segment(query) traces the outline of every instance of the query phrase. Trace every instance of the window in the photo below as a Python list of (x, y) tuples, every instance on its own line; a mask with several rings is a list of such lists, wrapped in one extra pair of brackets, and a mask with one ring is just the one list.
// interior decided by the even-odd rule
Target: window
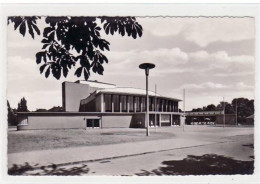
[(159, 108), (159, 112), (162, 112), (162, 99), (158, 99), (158, 104), (159, 106), (158, 110)]
[(104, 96), (105, 108), (105, 112), (112, 112), (112, 100), (111, 97), (112, 99), (111, 95), (109, 95), (105, 94)]
[(167, 100), (164, 100), (163, 111), (166, 112), (167, 112), (167, 108), (168, 102)]
[(100, 126), (100, 120), (98, 119), (87, 119), (86, 122), (86, 127), (89, 128), (99, 128)]
[(127, 112), (127, 103), (126, 96), (121, 96), (121, 102), (122, 108), (122, 112)]
[(145, 112), (146, 110), (146, 98), (145, 97), (141, 97), (142, 108), (142, 112)]
[(154, 98), (150, 97), (149, 98), (149, 111), (154, 111)]
[(159, 109), (159, 99), (157, 98), (155, 98), (155, 103), (154, 101), (155, 105), (155, 111), (157, 111), (158, 113)]
[(120, 104), (119, 95), (113, 95), (114, 111), (115, 112), (120, 112)]
[(134, 97), (132, 96), (128, 96), (129, 107), (129, 111), (132, 112), (134, 111)]
[(171, 112), (172, 112), (172, 101), (169, 100), (168, 103), (168, 111)]
[(164, 122), (170, 122), (170, 115), (168, 115), (162, 114), (161, 117), (161, 121)]
[(141, 108), (140, 107), (140, 97), (135, 97), (136, 108), (136, 112), (140, 112)]

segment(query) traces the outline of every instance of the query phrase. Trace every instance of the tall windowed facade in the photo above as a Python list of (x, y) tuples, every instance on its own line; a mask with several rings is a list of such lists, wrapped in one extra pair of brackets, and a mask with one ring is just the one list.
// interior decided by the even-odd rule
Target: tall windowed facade
[[(103, 108), (104, 112), (132, 112), (130, 113), (137, 112), (146, 112), (146, 97), (144, 96), (121, 94), (103, 94)], [(178, 101), (160, 97), (149, 96), (149, 111), (152, 112), (178, 112)], [(80, 106), (80, 111), (83, 112), (88, 112), (95, 111), (95, 102), (94, 100), (90, 101), (82, 100)]]

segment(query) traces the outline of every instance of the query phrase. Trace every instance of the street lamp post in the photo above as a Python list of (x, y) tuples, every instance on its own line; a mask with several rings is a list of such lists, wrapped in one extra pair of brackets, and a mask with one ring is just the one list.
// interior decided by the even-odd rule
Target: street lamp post
[(153, 69), (155, 66), (154, 64), (150, 63), (143, 63), (139, 65), (140, 70), (141, 69), (144, 69), (145, 70), (146, 80), (146, 116), (145, 120), (146, 128), (146, 135), (149, 136), (149, 102), (148, 87), (148, 83), (149, 69)]

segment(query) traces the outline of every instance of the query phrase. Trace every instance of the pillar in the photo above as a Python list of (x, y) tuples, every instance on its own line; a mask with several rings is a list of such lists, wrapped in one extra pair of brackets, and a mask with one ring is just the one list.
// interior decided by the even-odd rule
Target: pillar
[(113, 113), (114, 111), (114, 97), (115, 96), (111, 95), (111, 99), (112, 109), (111, 109)]
[(136, 97), (134, 97), (134, 112), (136, 112)]
[(161, 127), (161, 114), (159, 114), (159, 127)]
[(101, 108), (100, 107), (102, 113), (103, 112), (104, 112), (105, 103), (104, 100), (104, 94), (101, 94), (101, 104), (100, 102)]

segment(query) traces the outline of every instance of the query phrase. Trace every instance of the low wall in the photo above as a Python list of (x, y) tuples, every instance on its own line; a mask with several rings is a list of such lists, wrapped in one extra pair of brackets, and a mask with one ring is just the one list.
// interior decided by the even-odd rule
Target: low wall
[[(100, 119), (100, 127), (103, 128), (145, 128), (145, 113), (115, 113), (111, 114), (107, 113), (80, 113), (82, 112), (76, 113), (71, 112), (43, 113), (32, 113), (20, 113), (18, 117), (18, 123), (17, 129), (20, 130), (48, 129), (75, 129), (86, 128), (87, 124), (87, 119)], [(162, 126), (169, 126), (172, 124), (169, 122), (165, 125), (162, 121)], [(156, 120), (159, 121), (159, 118)]]
[(132, 127), (130, 126), (132, 121), (133, 121), (133, 115), (126, 115), (118, 116), (120, 115), (113, 116), (113, 115), (111, 116), (102, 116), (102, 123), (101, 127), (104, 128), (128, 128)]
[(27, 125), (18, 125), (18, 130), (24, 130), (43, 129), (60, 129), (79, 128), (85, 128), (86, 126), (86, 120), (84, 120), (84, 116), (40, 116), (28, 116), (27, 119)]
[[(23, 130), (46, 129), (75, 129), (86, 128), (86, 120), (89, 119), (101, 119), (100, 124), (101, 122), (100, 127), (103, 128), (132, 128), (136, 127), (135, 124), (135, 115), (131, 114), (116, 114), (112, 115), (106, 114), (94, 114), (88, 113), (90, 114), (78, 113), (79, 114), (73, 113), (27, 113), (29, 114), (23, 113), (25, 114), (20, 114), (18, 120), (19, 125), (17, 127), (18, 130)], [(142, 118), (143, 121), (142, 124), (144, 123), (144, 119)]]

